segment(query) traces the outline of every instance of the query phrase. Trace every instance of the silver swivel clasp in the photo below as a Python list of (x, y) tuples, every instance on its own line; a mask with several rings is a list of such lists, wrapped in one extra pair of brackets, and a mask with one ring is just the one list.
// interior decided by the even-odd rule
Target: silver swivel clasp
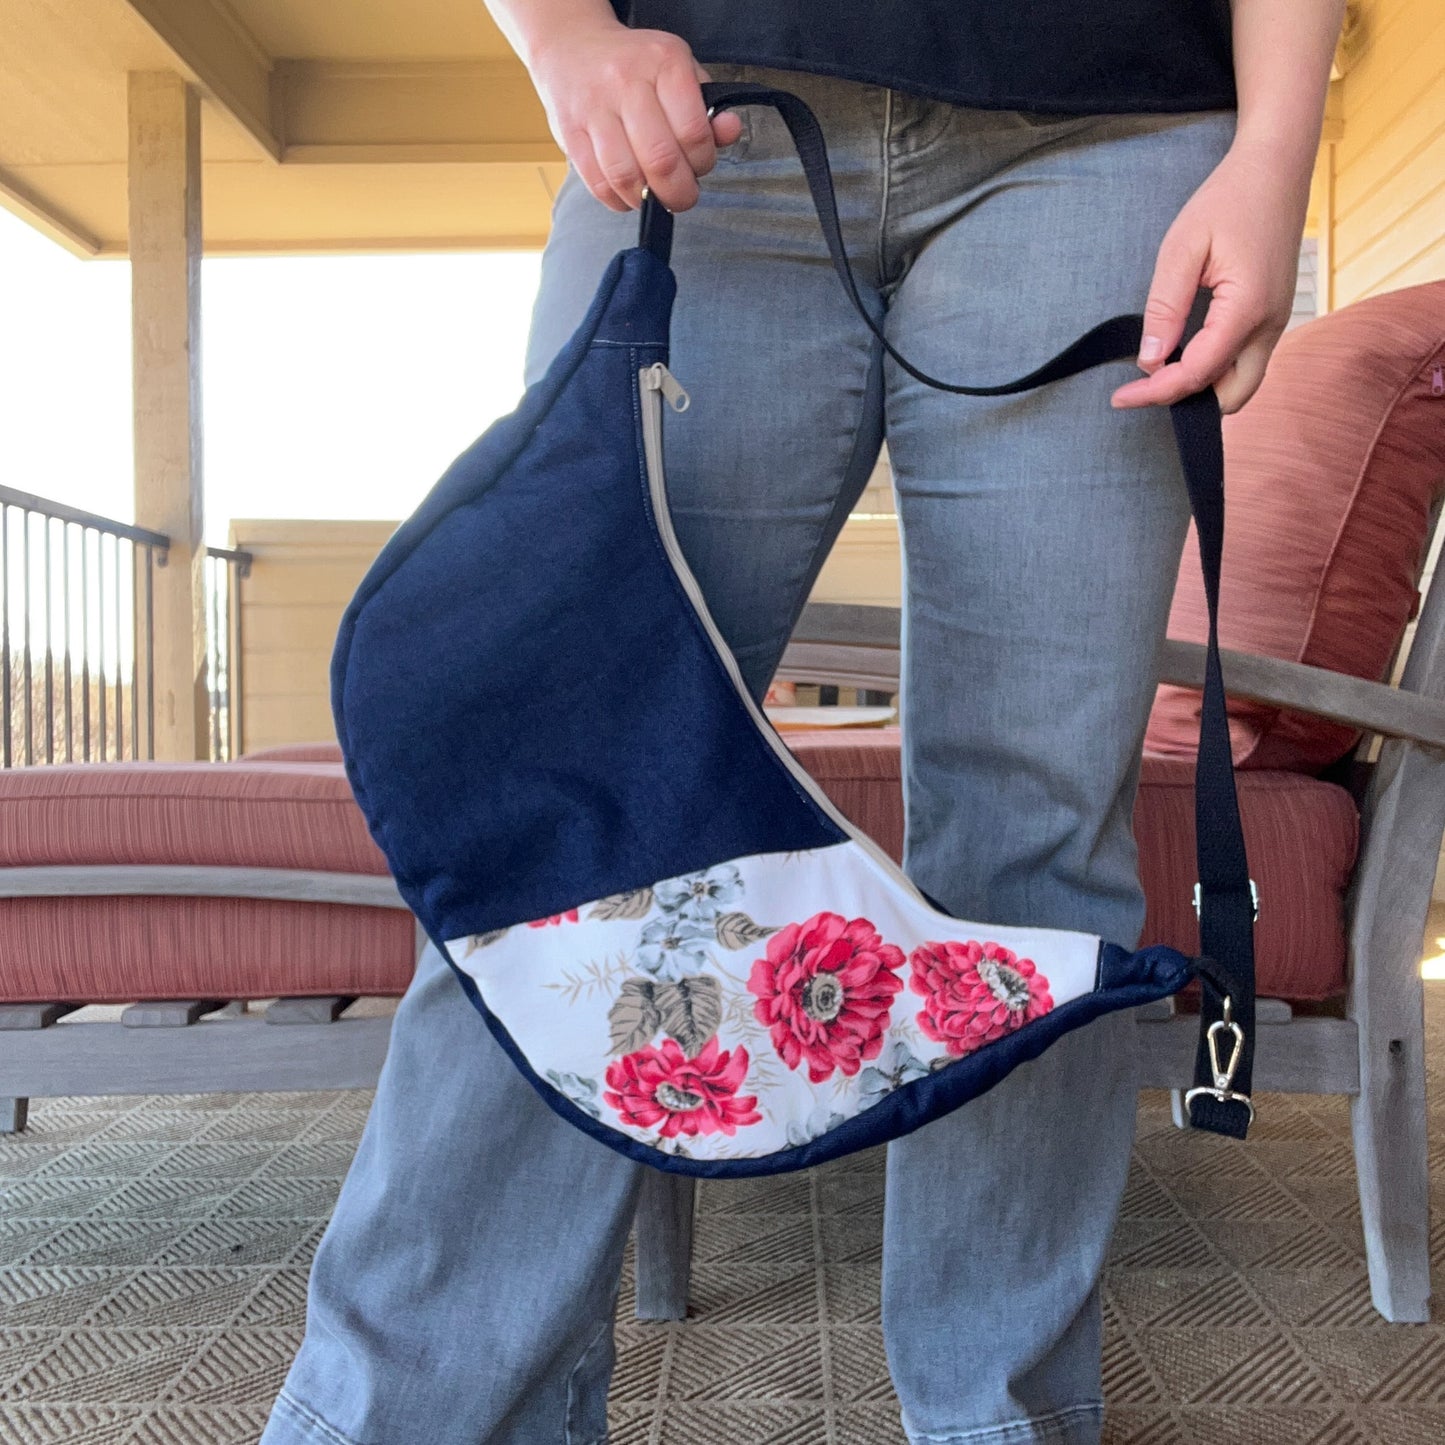
[[(1223, 1017), (1210, 1025), (1206, 1034), (1207, 1047), (1214, 1080), (1213, 1086), (1196, 1086), (1185, 1093), (1186, 1109), (1197, 1096), (1207, 1095), (1221, 1102), (1239, 1103), (1247, 1107), (1250, 1123), (1254, 1121), (1255, 1111), (1250, 1096), (1232, 1089), (1233, 1080), (1243, 1054), (1244, 1033), (1241, 1027), (1232, 1017), (1232, 1000), (1226, 995), (1223, 1005)], [(1227, 1062), (1221, 1063), (1221, 1041), (1227, 1036), (1232, 1040)]]

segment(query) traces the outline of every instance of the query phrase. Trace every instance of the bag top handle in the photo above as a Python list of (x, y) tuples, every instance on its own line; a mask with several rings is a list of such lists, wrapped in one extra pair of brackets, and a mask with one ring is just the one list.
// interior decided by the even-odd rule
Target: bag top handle
[[(1254, 1044), (1254, 977), (1253, 928), (1259, 902), (1248, 868), (1236, 791), (1218, 641), (1218, 595), (1224, 531), (1224, 460), (1220, 411), (1212, 386), (1170, 404), (1170, 417), (1197, 531), (1208, 610), (1208, 639), (1195, 786), (1198, 881), (1195, 892), (1203, 956), (1196, 961), (1203, 992), (1194, 1086), (1186, 1096), (1193, 1126), (1243, 1139), (1254, 1113), (1250, 1098)], [(796, 146), (832, 263), (855, 310), (888, 356), (911, 377), (935, 389), (959, 395), (997, 396), (1021, 393), (1105, 363), (1134, 358), (1142, 339), (1143, 316), (1124, 313), (1100, 322), (1052, 358), (1022, 377), (988, 386), (949, 382), (926, 373), (898, 352), (863, 303), (846, 253), (823, 133), (810, 108), (793, 93), (751, 83), (708, 82), (701, 89), (710, 112), (742, 105), (764, 105), (779, 112)], [(670, 260), (674, 217), (649, 194), (640, 212), (639, 243), (665, 264)], [(1201, 293), (1169, 362), (1178, 361), (1184, 345), (1202, 323), (1207, 293)], [(1230, 1039), (1225, 1058), (1220, 1055), (1220, 1037)]]

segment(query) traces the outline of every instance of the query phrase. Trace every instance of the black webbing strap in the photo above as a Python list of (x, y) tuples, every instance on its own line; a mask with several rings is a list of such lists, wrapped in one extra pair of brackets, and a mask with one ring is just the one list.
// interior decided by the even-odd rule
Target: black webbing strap
[[(1253, 887), (1250, 880), (1236, 795), (1217, 635), (1218, 596), (1224, 525), (1223, 454), (1220, 414), (1212, 387), (1171, 404), (1170, 414), (1197, 531), (1208, 606), (1209, 632), (1195, 788), (1201, 957), (1196, 962), (1204, 993), (1194, 1087), (1187, 1095), (1191, 1120), (1195, 1127), (1243, 1138), (1253, 1113), (1249, 1100), (1254, 1036)], [(1117, 315), (1098, 324), (1057, 355), (1024, 377), (988, 386), (946, 382), (919, 369), (895, 349), (863, 303), (846, 254), (823, 134), (810, 109), (792, 93), (748, 83), (707, 83), (701, 89), (711, 112), (749, 103), (778, 110), (796, 145), (832, 262), (855, 309), (888, 356), (911, 377), (940, 391), (973, 396), (996, 396), (1023, 392), (1105, 363), (1136, 357), (1142, 336), (1142, 315)], [(641, 209), (639, 242), (666, 263), (670, 256), (673, 222), (665, 208), (648, 195)], [(1197, 326), (1197, 314), (1186, 331), (1185, 341)], [(1178, 360), (1183, 343), (1169, 359)]]

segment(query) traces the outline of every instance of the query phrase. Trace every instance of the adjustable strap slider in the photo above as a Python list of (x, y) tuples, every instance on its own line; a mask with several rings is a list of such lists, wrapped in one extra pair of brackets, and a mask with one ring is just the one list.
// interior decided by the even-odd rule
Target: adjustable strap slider
[[(1199, 1097), (1206, 1096), (1219, 1102), (1241, 1104), (1247, 1109), (1249, 1121), (1253, 1123), (1255, 1112), (1250, 1096), (1233, 1089), (1233, 1080), (1244, 1052), (1245, 1036), (1242, 1027), (1232, 1018), (1232, 1001), (1226, 995), (1223, 1005), (1223, 1017), (1210, 1025), (1206, 1033), (1207, 1047), (1213, 1079), (1213, 1086), (1196, 1086), (1185, 1093), (1186, 1109)], [(1228, 1061), (1221, 1061), (1221, 1041), (1227, 1036), (1231, 1043)]]
[[(1252, 877), (1249, 881), (1249, 888), (1253, 911), (1253, 921), (1257, 923), (1259, 915), (1260, 903), (1259, 889)], [(1201, 916), (1204, 895), (1201, 882), (1196, 882), (1193, 887), (1192, 898), (1193, 907), (1197, 918)]]

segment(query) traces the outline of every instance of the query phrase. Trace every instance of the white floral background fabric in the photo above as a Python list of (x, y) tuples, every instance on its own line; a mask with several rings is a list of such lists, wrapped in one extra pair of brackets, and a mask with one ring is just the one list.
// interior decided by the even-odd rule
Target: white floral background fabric
[(891, 1091), (992, 1043), (1097, 985), (1098, 936), (1046, 929), (987, 927), (947, 918), (903, 886), (858, 841), (811, 850), (747, 857), (489, 934), (451, 940), (445, 945), (538, 1074), (599, 1122), (666, 1153), (706, 1160), (753, 1158), (805, 1143), (881, 1101)]

